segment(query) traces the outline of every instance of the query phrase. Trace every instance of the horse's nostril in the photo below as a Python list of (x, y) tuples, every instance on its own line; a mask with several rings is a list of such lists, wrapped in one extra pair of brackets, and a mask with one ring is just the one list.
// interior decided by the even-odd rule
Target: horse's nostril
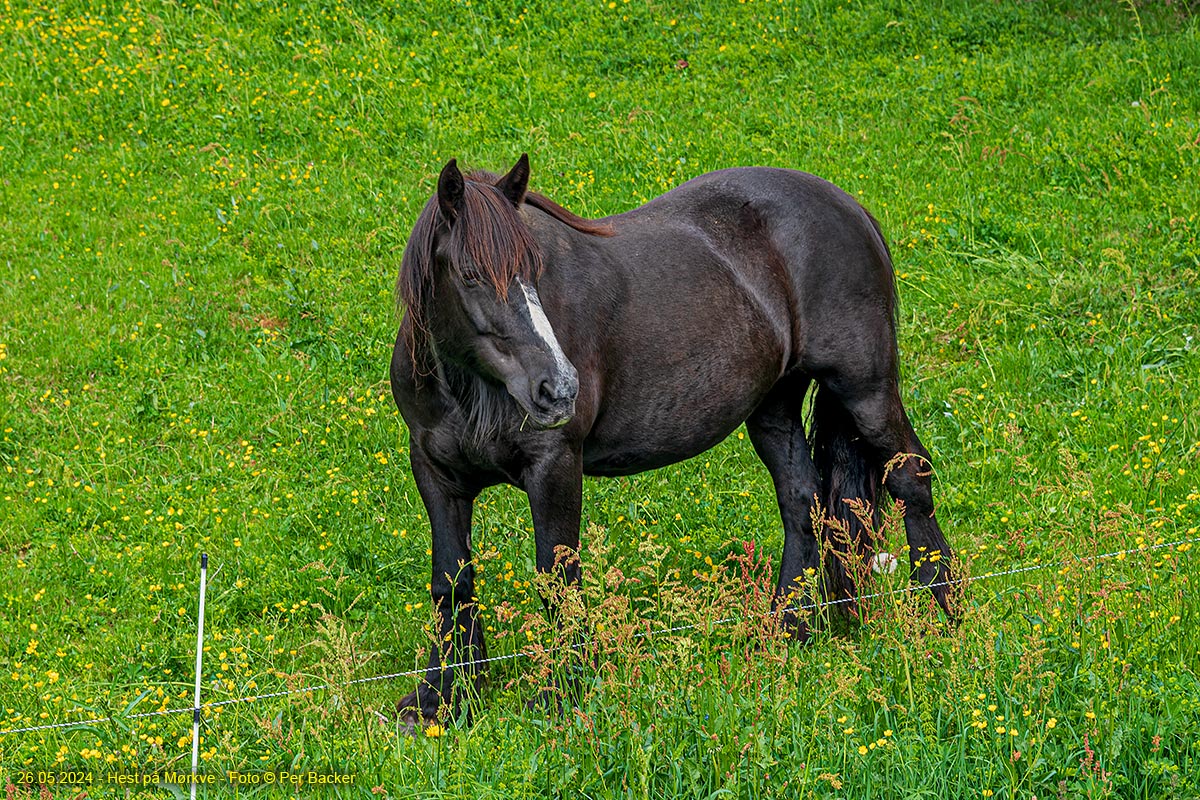
[(560, 409), (574, 402), (578, 390), (577, 385), (573, 382), (564, 385), (564, 381), (547, 377), (538, 382), (533, 398), (534, 402), (544, 411)]

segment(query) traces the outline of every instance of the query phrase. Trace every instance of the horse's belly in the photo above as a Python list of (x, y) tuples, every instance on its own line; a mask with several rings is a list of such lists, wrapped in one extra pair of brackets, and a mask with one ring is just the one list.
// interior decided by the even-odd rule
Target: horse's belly
[(736, 429), (755, 409), (775, 381), (775, 376), (741, 374), (736, 376), (727, 373), (732, 380), (715, 385), (705, 385), (700, 392), (695, 386), (675, 391), (659, 383), (653, 386), (667, 391), (634, 392), (618, 398), (610, 398), (583, 444), (584, 472), (591, 475), (628, 475), (660, 467), (693, 457), (716, 445)]
[(586, 475), (612, 477), (639, 473), (676, 463), (701, 453), (723, 440), (734, 428), (699, 444), (693, 442), (691, 447), (680, 447), (678, 442), (646, 441), (638, 444), (618, 443), (607, 447), (602, 444), (592, 447), (585, 445), (584, 454), (584, 471)]

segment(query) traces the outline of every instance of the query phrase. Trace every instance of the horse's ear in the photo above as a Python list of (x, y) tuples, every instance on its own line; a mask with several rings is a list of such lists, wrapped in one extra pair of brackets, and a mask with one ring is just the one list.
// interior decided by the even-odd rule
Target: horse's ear
[(527, 189), (530, 172), (529, 160), (527, 154), (523, 153), (512, 169), (496, 183), (498, 189), (516, 206), (520, 206), (524, 199)]
[(437, 197), (440, 210), (449, 221), (456, 219), (462, 206), (464, 193), (464, 178), (456, 163), (456, 159), (452, 158), (444, 167), (439, 176), (437, 187)]

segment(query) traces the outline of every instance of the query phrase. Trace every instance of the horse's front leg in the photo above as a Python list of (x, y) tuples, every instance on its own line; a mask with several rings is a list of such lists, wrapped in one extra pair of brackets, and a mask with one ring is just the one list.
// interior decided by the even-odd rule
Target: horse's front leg
[[(563, 612), (570, 613), (571, 602), (565, 610), (558, 591), (578, 592), (581, 579), (581, 569), (579, 555), (582, 500), (582, 453), (574, 449), (563, 449), (538, 461), (525, 475), (524, 487), (529, 497), (536, 549), (536, 568), (541, 575), (550, 577), (550, 587), (542, 591), (542, 599), (551, 618), (560, 628), (564, 628)], [(559, 691), (572, 692), (573, 686), (548, 686), (542, 693), (542, 699), (558, 705), (559, 699), (553, 696)]]
[(436, 467), (415, 445), (411, 451), (412, 472), (430, 520), (432, 536), (432, 571), (430, 585), (431, 598), (437, 621), (437, 640), (432, 647), (426, 671), (416, 690), (404, 697), (397, 705), (399, 713), (413, 726), (434, 720), (444, 705), (450, 705), (453, 717), (459, 718), (466, 709), (464, 702), (478, 696), (486, 653), (483, 634), (476, 617), (474, 569), (471, 556), (469, 539), (473, 502), (478, 490), (467, 488)]

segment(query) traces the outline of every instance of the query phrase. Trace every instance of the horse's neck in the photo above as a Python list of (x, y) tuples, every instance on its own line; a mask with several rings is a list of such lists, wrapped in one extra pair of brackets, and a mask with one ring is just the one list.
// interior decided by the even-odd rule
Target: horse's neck
[(455, 405), (461, 407), (466, 407), (473, 404), (480, 391), (480, 379), (467, 369), (455, 363), (445, 360), (438, 355), (435, 347), (431, 344), (431, 348), (439, 382), (447, 398)]
[(460, 412), (467, 428), (467, 437), (480, 440), (495, 436), (504, 428), (512, 415), (513, 404), (504, 388), (493, 385), (465, 367), (436, 357), (436, 347), (433, 347), (439, 383), (446, 401)]

